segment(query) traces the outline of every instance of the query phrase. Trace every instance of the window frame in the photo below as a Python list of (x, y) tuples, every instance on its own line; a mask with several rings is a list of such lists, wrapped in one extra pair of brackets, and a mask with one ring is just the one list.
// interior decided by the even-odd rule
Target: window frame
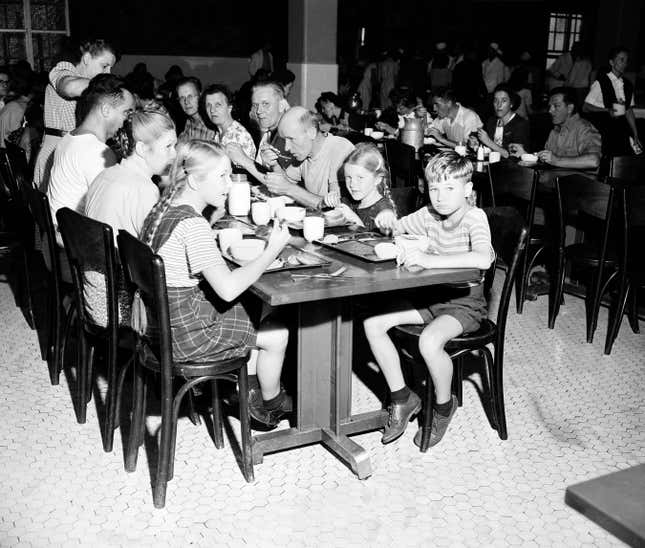
[[(546, 68), (549, 68), (554, 61), (561, 55), (566, 52), (570, 51), (572, 44), (581, 39), (584, 17), (584, 13), (576, 12), (554, 11), (549, 13), (549, 21), (547, 33), (546, 64)], [(562, 36), (562, 48), (556, 48), (555, 44), (558, 36)], [(564, 30), (558, 30), (557, 26), (560, 20), (564, 20)]]
[(31, 8), (31, 0), (22, 0), (23, 6), (23, 20), (24, 28), (0, 28), (0, 34), (17, 34), (22, 33), (25, 38), (25, 54), (26, 60), (30, 63), (32, 67), (36, 67), (34, 56), (34, 52), (33, 41), (34, 35), (41, 34), (53, 34), (69, 36), (70, 32), (69, 0), (63, 0), (65, 13), (65, 29), (61, 30), (44, 30), (32, 28)]

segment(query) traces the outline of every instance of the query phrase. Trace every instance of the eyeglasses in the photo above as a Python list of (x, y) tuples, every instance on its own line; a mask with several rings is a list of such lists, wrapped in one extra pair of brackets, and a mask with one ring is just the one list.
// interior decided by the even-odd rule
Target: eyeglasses
[(9, 80), (0, 80), (0, 85), (7, 85), (9, 84)]

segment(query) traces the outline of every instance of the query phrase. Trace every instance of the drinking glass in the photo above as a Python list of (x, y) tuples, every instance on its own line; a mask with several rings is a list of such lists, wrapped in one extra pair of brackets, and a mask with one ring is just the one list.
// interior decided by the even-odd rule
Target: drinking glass
[(265, 202), (256, 202), (251, 205), (251, 214), (253, 222), (257, 225), (267, 225), (271, 217), (271, 209), (269, 204)]
[(324, 218), (320, 216), (306, 216), (303, 221), (303, 234), (306, 240), (309, 242), (322, 239), (324, 235)]

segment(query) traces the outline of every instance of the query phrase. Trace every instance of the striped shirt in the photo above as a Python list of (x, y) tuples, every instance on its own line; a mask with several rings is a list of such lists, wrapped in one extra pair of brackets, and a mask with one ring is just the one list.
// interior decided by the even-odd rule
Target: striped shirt
[(427, 207), (423, 207), (417, 211), (402, 218), (397, 221), (396, 228), (400, 232), (425, 236), (429, 239), (429, 244), (426, 252), (431, 254), (448, 255), (471, 252), (474, 247), (488, 247), (492, 261), (495, 257), (491, 242), (490, 230), (486, 215), (482, 209), (474, 207), (468, 210), (457, 225), (448, 229), (437, 213)]
[(201, 278), (200, 273), (211, 267), (226, 264), (215, 241), (214, 234), (205, 218), (201, 217), (194, 217), (180, 221), (168, 239), (157, 252), (164, 260), (167, 287), (192, 287), (198, 285)]

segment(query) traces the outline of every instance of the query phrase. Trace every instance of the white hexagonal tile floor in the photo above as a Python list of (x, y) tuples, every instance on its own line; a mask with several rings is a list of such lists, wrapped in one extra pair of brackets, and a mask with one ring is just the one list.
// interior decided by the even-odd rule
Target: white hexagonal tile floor
[[(603, 308), (594, 344), (584, 343), (583, 302), (569, 296), (553, 331), (546, 328), (546, 298), (527, 304), (521, 316), (510, 310), (505, 360), (505, 388), (509, 439), (502, 442), (490, 427), (478, 393), (480, 378), (476, 373), (464, 382), (464, 401), (442, 443), (422, 455), (412, 443), (415, 428), (410, 428), (398, 442), (383, 447), (378, 431), (353, 438), (370, 452), (374, 475), (361, 482), (325, 449), (316, 445), (265, 456), (263, 464), (256, 466), (254, 483), (246, 485), (230, 447), (216, 451), (204, 425), (194, 427), (187, 418), (180, 419), (174, 479), (169, 483), (166, 508), (153, 509), (146, 451), (141, 449), (137, 470), (131, 474), (124, 473), (121, 432), (116, 430), (114, 452), (103, 453), (95, 403), (89, 403), (87, 424), (77, 424), (66, 379), (50, 387), (46, 366), (41, 360), (36, 333), (28, 328), (6, 284), (0, 284), (0, 314), (2, 324), (0, 399), (0, 546), (48, 547), (273, 546), (568, 546), (610, 546), (622, 543), (563, 503), (566, 486), (645, 461), (645, 418), (643, 362), (645, 339), (624, 326), (611, 356), (601, 354), (607, 314)], [(356, 377), (352, 405), (357, 412), (379, 408), (379, 399)], [(152, 433), (159, 422), (153, 416), (146, 425)], [(237, 420), (230, 418), (233, 433), (237, 433)]]

